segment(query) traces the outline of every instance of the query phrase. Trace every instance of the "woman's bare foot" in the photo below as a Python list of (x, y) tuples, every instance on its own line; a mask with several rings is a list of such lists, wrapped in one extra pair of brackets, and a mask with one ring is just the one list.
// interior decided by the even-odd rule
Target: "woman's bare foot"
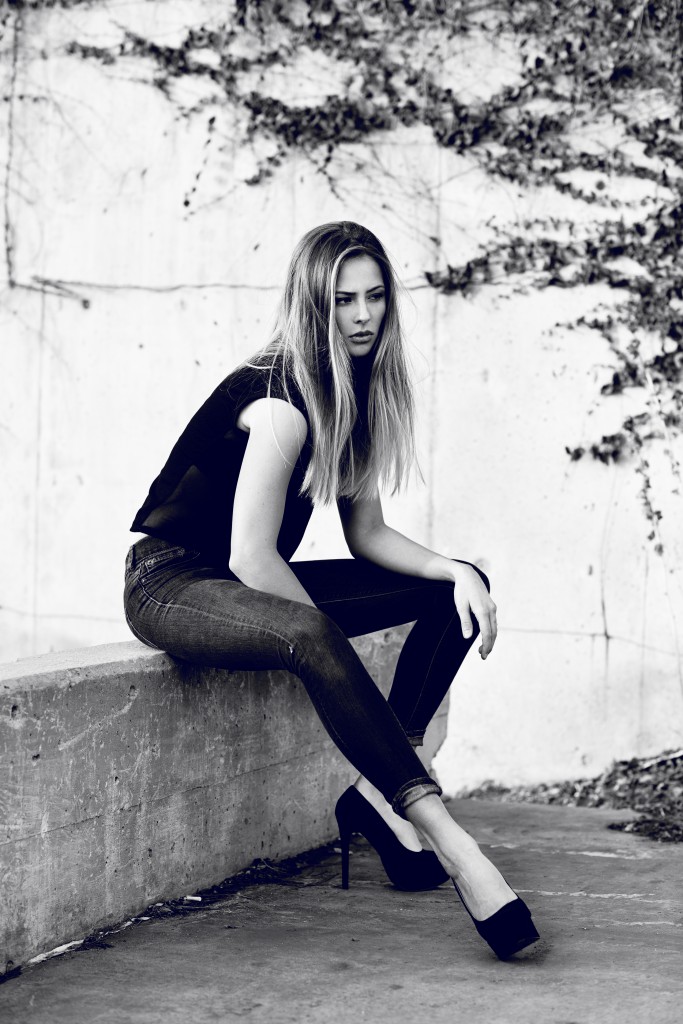
[(414, 826), (408, 821), (396, 814), (391, 806), (377, 789), (362, 776), (359, 776), (354, 785), (365, 799), (375, 808), (403, 845), (409, 850), (416, 852), (422, 851), (422, 843)]
[(468, 908), (476, 921), (483, 921), (517, 897), (493, 863), (482, 853), (474, 839), (452, 819), (439, 797), (435, 795), (427, 795), (407, 807), (406, 813), (413, 824), (427, 837), (444, 868), (456, 883)]

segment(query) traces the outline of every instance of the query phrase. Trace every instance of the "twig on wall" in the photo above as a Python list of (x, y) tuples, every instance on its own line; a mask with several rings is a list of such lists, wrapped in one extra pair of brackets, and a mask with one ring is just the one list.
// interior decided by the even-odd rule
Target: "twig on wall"
[(21, 12), (16, 10), (14, 20), (12, 42), (12, 60), (10, 74), (8, 105), (7, 136), (7, 157), (6, 161), (3, 191), (4, 225), (4, 250), (9, 288), (15, 287), (14, 243), (14, 235), (12, 223), (10, 216), (10, 203), (12, 168), (14, 153), (14, 121), (16, 90), (19, 56), (19, 42), (22, 25)]

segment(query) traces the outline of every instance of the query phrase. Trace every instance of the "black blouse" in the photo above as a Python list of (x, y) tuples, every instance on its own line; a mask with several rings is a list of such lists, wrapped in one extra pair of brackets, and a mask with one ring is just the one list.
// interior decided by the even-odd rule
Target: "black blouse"
[[(286, 400), (281, 361), (270, 378), (270, 358), (265, 366), (240, 367), (225, 378), (192, 418), (174, 446), (162, 470), (152, 484), (147, 498), (135, 516), (131, 529), (200, 551), (216, 566), (228, 569), (234, 495), (249, 435), (237, 427), (236, 422), (241, 410), (252, 401), (267, 396), (270, 381), (270, 396)], [(311, 498), (299, 494), (311, 453), (310, 423), (309, 432), (289, 484), (277, 548), (282, 558), (289, 562), (300, 543), (313, 510)], [(308, 419), (305, 403), (291, 374), (287, 374), (286, 383), (290, 402)]]

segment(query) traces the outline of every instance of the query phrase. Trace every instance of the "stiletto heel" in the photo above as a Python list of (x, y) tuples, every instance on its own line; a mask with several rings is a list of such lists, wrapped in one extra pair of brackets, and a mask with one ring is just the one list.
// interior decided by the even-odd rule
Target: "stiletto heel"
[(349, 841), (352, 833), (359, 833), (367, 839), (379, 855), (388, 878), (396, 888), (408, 891), (421, 891), (435, 888), (450, 878), (432, 851), (410, 851), (403, 845), (383, 818), (353, 785), (340, 796), (335, 808), (335, 815), (339, 826), (342, 857), (342, 888), (349, 888)]
[(474, 918), (456, 882), (452, 882), (462, 903), (473, 922), (479, 935), (485, 940), (499, 959), (505, 960), (541, 938), (533, 923), (529, 909), (523, 900), (518, 896), (512, 901), (506, 904), (491, 916), (481, 921)]
[(346, 826), (345, 822), (343, 826), (338, 820), (340, 831), (340, 840), (342, 864), (342, 889), (349, 889), (349, 871), (350, 851), (349, 851), (351, 835), (351, 831)]

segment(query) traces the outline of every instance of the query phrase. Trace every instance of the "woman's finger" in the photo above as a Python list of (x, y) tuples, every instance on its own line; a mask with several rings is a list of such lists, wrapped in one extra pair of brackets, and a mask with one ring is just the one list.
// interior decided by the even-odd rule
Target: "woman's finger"
[(496, 612), (496, 606), (494, 605), (491, 610), (490, 617), (492, 629), (492, 644), (496, 642), (498, 629), (497, 623)]
[(480, 622), (480, 626), (482, 642), (479, 648), (479, 653), (484, 660), (492, 650), (494, 639), (494, 634), (489, 616), (483, 613)]
[(473, 635), (473, 626), (470, 614), (470, 609), (469, 602), (458, 596), (456, 591), (455, 602), (456, 610), (460, 618), (463, 637), (467, 639)]
[(486, 608), (482, 608), (477, 616), (477, 621), (479, 622), (482, 642), (479, 648), (479, 652), (484, 660), (491, 652), (497, 636), (496, 607), (492, 603)]

